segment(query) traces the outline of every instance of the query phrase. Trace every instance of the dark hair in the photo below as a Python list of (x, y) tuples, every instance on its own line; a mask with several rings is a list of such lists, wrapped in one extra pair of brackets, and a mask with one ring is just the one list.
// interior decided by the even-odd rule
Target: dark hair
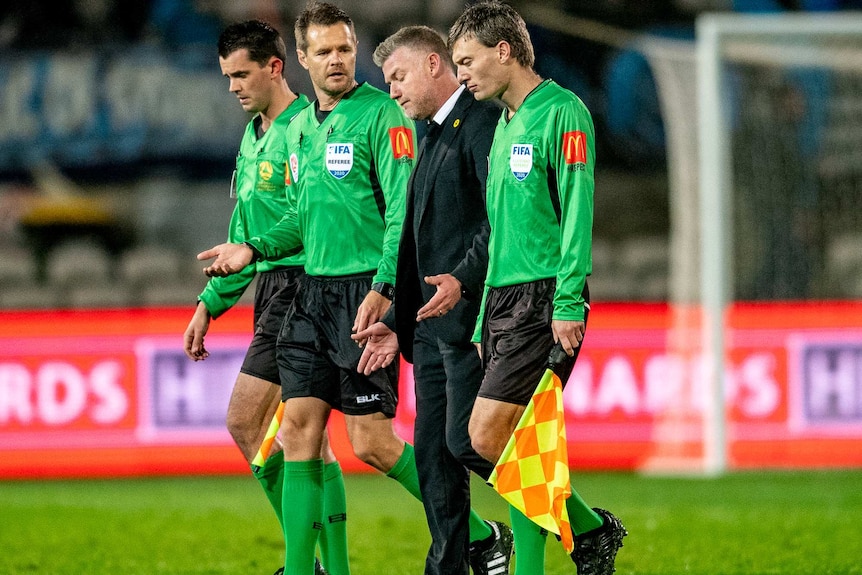
[(272, 56), (286, 62), (286, 46), (278, 31), (267, 23), (260, 20), (249, 20), (231, 24), (224, 29), (218, 38), (218, 53), (220, 57), (225, 58), (235, 51), (243, 49), (248, 50), (250, 60), (264, 66)]
[(308, 48), (307, 33), (308, 28), (313, 25), (324, 26), (331, 26), (338, 23), (342, 23), (347, 24), (353, 31), (354, 27), (353, 22), (349, 15), (342, 9), (332, 4), (324, 2), (310, 2), (297, 19), (294, 29), (296, 44), (298, 49), (304, 51)]
[(382, 67), (386, 60), (398, 49), (402, 47), (423, 50), (429, 53), (436, 53), (454, 70), (454, 66), (448, 47), (439, 33), (427, 26), (410, 26), (402, 28), (387, 38), (377, 46), (373, 54), (373, 61), (378, 67)]
[(535, 58), (532, 43), (523, 18), (509, 5), (493, 0), (487, 0), (467, 7), (450, 29), (448, 37), (448, 46), (450, 50), (456, 41), (464, 36), (474, 38), (481, 44), (488, 47), (496, 46), (500, 41), (505, 41), (510, 45), (512, 55), (523, 67), (533, 68)]

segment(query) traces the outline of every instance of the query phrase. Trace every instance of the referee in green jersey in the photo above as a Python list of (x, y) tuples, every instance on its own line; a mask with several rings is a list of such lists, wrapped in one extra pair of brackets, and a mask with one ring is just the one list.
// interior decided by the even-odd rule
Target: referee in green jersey
[[(589, 312), (587, 277), (591, 271), (591, 236), (593, 213), (595, 150), (594, 126), (589, 111), (575, 94), (536, 74), (532, 44), (523, 19), (513, 8), (500, 2), (485, 1), (468, 7), (450, 28), (449, 42), (459, 79), (478, 100), (499, 99), (505, 105), (490, 150), (486, 200), (490, 225), (489, 260), (483, 306), (473, 340), (479, 342), (485, 373), (471, 417), (469, 431), (475, 450), (496, 464), (545, 369), (554, 346), (561, 347), (567, 359), (557, 369), (564, 383), (570, 374), (583, 339)], [(566, 505), (577, 544), (572, 554), (579, 575), (612, 574), (615, 557), (626, 531), (617, 518), (605, 510), (590, 508), (574, 490)], [(545, 544), (542, 529), (511, 508), (518, 575), (542, 575)]]
[[(264, 21), (252, 20), (228, 25), (217, 40), (221, 72), (229, 81), (229, 88), (245, 111), (255, 114), (243, 133), (229, 194), (236, 199), (228, 231), (228, 241), (241, 241), (250, 235), (266, 232), (280, 220), (287, 208), (285, 192), (286, 159), (285, 148), (287, 128), (294, 117), (309, 104), (308, 97), (292, 92), (284, 75), (286, 46), (278, 31)], [(205, 360), (209, 355), (203, 342), (211, 320), (219, 317), (233, 307), (257, 275), (254, 303), (255, 330), (232, 391), (227, 414), (227, 427), (244, 457), (251, 465), (280, 400), (281, 387), (276, 359), (277, 337), (286, 312), (297, 293), (305, 259), (304, 252), (272, 261), (261, 261), (232, 276), (212, 278), (201, 293), (195, 312), (184, 334), (185, 353), (194, 361)], [(264, 466), (254, 473), (282, 523), (283, 456), (277, 448), (267, 459)], [(322, 457), (327, 468), (327, 499), (335, 513), (344, 513), (346, 504), (341, 470), (323, 433)], [(324, 561), (336, 562), (330, 555), (339, 553), (346, 557), (346, 532), (341, 524), (327, 525), (326, 545), (320, 545)]]
[[(355, 81), (357, 41), (352, 20), (342, 9), (327, 3), (314, 3), (301, 12), (295, 26), (298, 60), (309, 73), (317, 100), (294, 119), (286, 133), (288, 207), (282, 220), (267, 233), (247, 236), (245, 243), (225, 243), (199, 254), (198, 259), (217, 258), (204, 272), (215, 277), (236, 273), (254, 261), (282, 258), (305, 248), (305, 278), (279, 334), (277, 356), (285, 408), (280, 434), (284, 448), (283, 515), (286, 547), (285, 574), (312, 574), (315, 547), (322, 524), (341, 519), (324, 515), (322, 483), (321, 437), (332, 408), (344, 413), (349, 439), (358, 458), (398, 481), (417, 499), (421, 499), (413, 448), (396, 435), (392, 423), (398, 401), (397, 363), (367, 376), (356, 371), (362, 350), (350, 336), (378, 321), (390, 307), (393, 296), (398, 245), (405, 213), (406, 188), (415, 157), (414, 125), (384, 91)], [(325, 565), (331, 575), (348, 575), (348, 565)]]

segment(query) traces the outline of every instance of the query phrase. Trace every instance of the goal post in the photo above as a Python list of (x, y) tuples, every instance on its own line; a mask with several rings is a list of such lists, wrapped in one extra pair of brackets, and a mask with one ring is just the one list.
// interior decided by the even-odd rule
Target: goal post
[[(639, 43), (653, 70), (667, 134), (671, 221), (670, 302), (675, 313), (667, 352), (700, 367), (687, 370), (683, 385), (702, 395), (702, 403), (673, 405), (655, 417), (654, 455), (646, 461), (643, 471), (716, 475), (732, 466), (728, 447), (734, 433), (726, 411), (731, 366), (728, 362), (728, 313), (733, 302), (745, 300), (773, 301), (841, 298), (845, 295), (826, 262), (825, 252), (841, 235), (862, 230), (862, 217), (846, 209), (862, 199), (862, 14), (845, 12), (824, 14), (704, 14), (697, 18), (694, 43), (645, 38)], [(691, 449), (691, 425), (700, 418), (700, 448)], [(800, 213), (805, 213), (806, 226), (799, 226)]]
[(658, 96), (667, 159), (669, 224), (668, 300), (670, 312), (665, 354), (650, 375), (665, 382), (661, 400), (650, 407), (651, 424), (641, 472), (709, 476), (734, 468), (734, 447), (743, 432), (735, 422), (734, 342), (733, 313), (736, 302), (819, 301), (862, 298), (862, 12), (704, 13), (696, 18), (693, 39), (684, 40), (621, 29), (570, 15), (545, 3), (525, 2), (520, 7), (525, 19), (553, 31), (642, 55), (649, 65)]

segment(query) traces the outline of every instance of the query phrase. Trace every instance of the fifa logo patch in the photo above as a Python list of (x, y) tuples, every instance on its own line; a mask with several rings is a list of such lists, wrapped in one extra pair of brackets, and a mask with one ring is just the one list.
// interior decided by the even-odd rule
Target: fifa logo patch
[(394, 158), (397, 160), (404, 158), (412, 160), (414, 158), (413, 139), (412, 131), (408, 128), (403, 126), (389, 128), (389, 136)]
[(264, 181), (268, 181), (272, 178), (274, 171), (271, 163), (265, 160), (259, 163), (258, 168), (258, 172), (260, 179)]
[[(289, 156), (289, 173), (292, 175), (294, 183), (298, 181), (298, 156), (294, 153)], [(286, 181), (286, 185), (290, 185), (290, 181)]]
[(326, 146), (326, 152), (325, 159), (327, 171), (337, 179), (343, 179), (350, 171), (353, 165), (353, 143), (328, 143)]
[(510, 161), (510, 168), (513, 175), (518, 181), (522, 181), (528, 176), (532, 169), (533, 161), (533, 144), (513, 144), (511, 148)]
[(570, 131), (563, 134), (562, 139), (562, 147), (565, 163), (567, 165), (575, 165), (580, 164), (585, 165), (587, 162), (587, 142), (586, 135), (581, 131)]

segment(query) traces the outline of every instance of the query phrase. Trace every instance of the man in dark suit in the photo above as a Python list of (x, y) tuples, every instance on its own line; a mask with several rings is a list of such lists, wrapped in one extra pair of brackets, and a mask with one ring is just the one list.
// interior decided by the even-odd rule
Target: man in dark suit
[(391, 95), (412, 119), (429, 122), (408, 187), (407, 209), (399, 247), (394, 303), (387, 318), (353, 337), (366, 342), (360, 369), (368, 373), (393, 361), (400, 349), (406, 360), (413, 363), (416, 397), (415, 448), (419, 481), (432, 541), (426, 561), (425, 575), (467, 575), (469, 562), (476, 574), (507, 573), (512, 550), (511, 530), (503, 523), (482, 520), (470, 510), (469, 469), (487, 480), (494, 467), (472, 449), (467, 426), (483, 374), (480, 359), (471, 339), (479, 309), (486, 271), (489, 228), (484, 202), (487, 159), (500, 110), (496, 105), (477, 101), (457, 81), (449, 52), (439, 34), (423, 25), (400, 29), (378, 46), (373, 59), (382, 69)]

